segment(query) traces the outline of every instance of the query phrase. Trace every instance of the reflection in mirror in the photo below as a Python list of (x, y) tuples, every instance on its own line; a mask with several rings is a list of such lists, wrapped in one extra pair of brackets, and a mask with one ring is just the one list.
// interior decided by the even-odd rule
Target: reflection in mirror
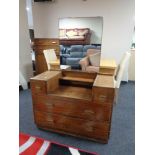
[(103, 17), (70, 17), (68, 18), (60, 18), (59, 21), (59, 29), (60, 49), (60, 61), (61, 65), (70, 67), (72, 69), (80, 70), (86, 72), (98, 72), (99, 70), (101, 51), (102, 34), (103, 22)]

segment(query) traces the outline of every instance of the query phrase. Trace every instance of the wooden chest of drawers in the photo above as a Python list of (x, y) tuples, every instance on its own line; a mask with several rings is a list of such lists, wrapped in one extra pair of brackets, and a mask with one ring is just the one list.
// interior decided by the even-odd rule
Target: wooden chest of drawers
[[(113, 80), (112, 76), (98, 75), (95, 73), (87, 73), (81, 72), (77, 74), (77, 72), (73, 74), (73, 71), (47, 71), (31, 79), (31, 85), (33, 104), (34, 119), (36, 124), (39, 128), (60, 133), (63, 133), (75, 136), (89, 139), (105, 143), (107, 143), (109, 138), (110, 132), (112, 113), (113, 104), (114, 96), (114, 87)], [(78, 74), (78, 79), (72, 76)], [(68, 83), (65, 86), (65, 80)]]
[(36, 66), (36, 74), (39, 74), (48, 70), (47, 65), (43, 52), (43, 50), (50, 49), (55, 49), (56, 55), (58, 59), (60, 58), (60, 54), (59, 39), (55, 38), (38, 38), (34, 39), (34, 47), (33, 47), (35, 52)]

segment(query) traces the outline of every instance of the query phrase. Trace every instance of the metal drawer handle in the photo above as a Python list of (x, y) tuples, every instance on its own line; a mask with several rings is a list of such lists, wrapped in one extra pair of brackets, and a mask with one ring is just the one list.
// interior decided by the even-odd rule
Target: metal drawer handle
[(55, 104), (47, 102), (45, 102), (45, 105), (53, 107), (55, 107)]
[(56, 44), (55, 40), (54, 42), (53, 40), (52, 44)]
[(93, 127), (88, 127), (87, 125), (86, 129), (87, 131), (92, 132), (93, 131)]
[(50, 122), (54, 122), (54, 120), (52, 119), (50, 120), (48, 121)]
[(87, 114), (95, 114), (95, 112), (91, 110), (85, 110), (84, 112)]
[(53, 123), (54, 123), (54, 120), (50, 118), (52, 117), (48, 116), (46, 117), (46, 121)]
[(55, 122), (52, 118), (49, 122), (53, 123), (54, 125)]
[(92, 132), (94, 129), (93, 125), (94, 127), (94, 122), (88, 122), (84, 124), (85, 129), (90, 132)]
[(105, 101), (107, 97), (108, 96), (102, 95), (100, 95), (99, 98), (100, 100)]
[(39, 86), (35, 86), (35, 89), (40, 90), (42, 88)]

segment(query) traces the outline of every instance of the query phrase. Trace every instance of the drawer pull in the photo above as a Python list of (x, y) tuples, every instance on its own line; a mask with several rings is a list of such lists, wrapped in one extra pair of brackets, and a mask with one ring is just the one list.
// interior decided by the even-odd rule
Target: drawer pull
[(90, 132), (94, 131), (93, 130), (93, 126), (89, 124), (85, 124), (85, 130), (89, 131)]
[(94, 128), (93, 129), (94, 123), (95, 122), (88, 122), (84, 124), (85, 130), (90, 131), (88, 132), (93, 132)]
[(52, 117), (48, 116), (45, 118), (47, 122), (54, 123), (54, 120), (50, 118)]
[(95, 112), (91, 110), (85, 110), (84, 112), (87, 114), (95, 114)]
[(40, 90), (42, 88), (39, 86), (35, 86), (35, 89)]
[(48, 121), (54, 123), (54, 120), (52, 119)]
[(88, 127), (85, 129), (89, 132), (93, 132), (93, 127)]
[(49, 121), (50, 123), (55, 124), (55, 121), (53, 119)]
[(55, 40), (54, 42), (53, 40), (52, 44), (56, 44)]
[(52, 108), (55, 107), (55, 104), (47, 102), (45, 102), (46, 107), (47, 106), (51, 106)]
[(99, 100), (104, 101), (106, 100), (107, 96), (103, 95), (100, 95), (99, 98)]

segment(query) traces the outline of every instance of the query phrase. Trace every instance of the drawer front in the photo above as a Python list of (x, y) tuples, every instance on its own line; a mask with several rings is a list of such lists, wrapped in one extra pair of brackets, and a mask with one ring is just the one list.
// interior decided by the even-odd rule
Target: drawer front
[(97, 102), (100, 103), (104, 103), (108, 102), (109, 103), (113, 103), (114, 99), (114, 93), (115, 95), (113, 87), (112, 89), (110, 88), (106, 88), (94, 87), (93, 90), (93, 101), (97, 103)]
[(50, 65), (51, 70), (60, 70), (60, 65)]
[(59, 45), (59, 39), (35, 39), (34, 42), (35, 45)]
[(35, 117), (35, 122), (37, 125), (47, 129), (55, 129), (60, 130), (71, 133), (75, 134), (92, 138), (103, 139), (108, 139), (110, 127), (111, 126), (107, 123), (98, 123), (92, 121), (88, 121), (81, 119), (74, 118), (61, 115), (59, 115), (48, 113), (44, 113), (39, 111), (35, 111), (34, 113)]
[(46, 83), (43, 81), (32, 81), (31, 79), (30, 83), (32, 94), (45, 94), (46, 92)]
[(41, 46), (35, 46), (34, 48), (36, 52), (36, 54), (43, 54), (43, 50), (50, 49), (54, 49), (56, 54), (56, 55), (60, 55), (60, 50), (58, 45), (43, 45), (45, 46), (39, 45)]
[(115, 74), (115, 69), (107, 68), (100, 68), (99, 73), (104, 74), (102, 75), (107, 75), (114, 76)]
[(69, 116), (86, 119), (89, 120), (105, 121), (109, 122), (111, 118), (112, 108), (111, 109), (111, 104), (106, 104), (102, 105), (98, 104), (86, 103), (80, 102), (80, 101), (76, 103), (75, 99), (73, 100), (61, 99), (49, 98), (46, 96), (36, 96), (36, 101), (34, 105), (34, 109), (37, 110), (45, 112), (50, 112), (58, 114), (62, 114), (68, 116)]

